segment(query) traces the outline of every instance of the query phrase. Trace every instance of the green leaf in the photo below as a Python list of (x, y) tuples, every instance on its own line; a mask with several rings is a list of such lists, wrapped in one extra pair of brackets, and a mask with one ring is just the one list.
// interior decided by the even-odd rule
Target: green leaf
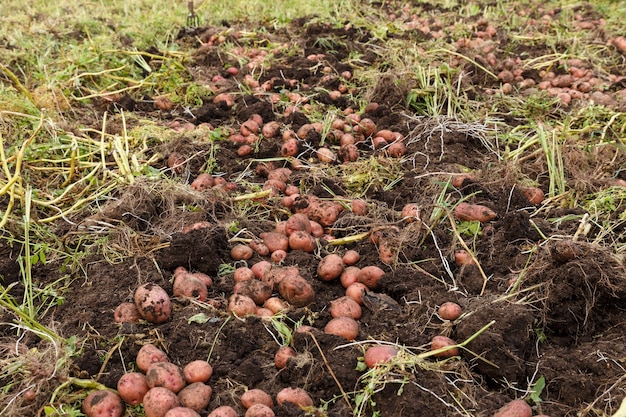
[(532, 390), (531, 388), (530, 399), (535, 403), (540, 403), (542, 400), (540, 396), (542, 392), (545, 387), (545, 380), (544, 376), (540, 376), (537, 380), (533, 385)]
[(206, 323), (209, 319), (209, 318), (206, 314), (202, 313), (198, 313), (198, 314), (191, 316), (188, 320), (188, 324), (195, 323), (202, 324)]

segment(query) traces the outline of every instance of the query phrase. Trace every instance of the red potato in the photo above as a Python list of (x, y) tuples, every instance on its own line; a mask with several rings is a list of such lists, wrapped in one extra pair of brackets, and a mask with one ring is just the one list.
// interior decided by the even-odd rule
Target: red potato
[(274, 363), (277, 369), (282, 369), (286, 367), (289, 358), (295, 358), (297, 355), (296, 351), (292, 347), (288, 346), (281, 346), (277, 351), (274, 357)]
[(221, 102), (224, 102), (226, 106), (230, 107), (234, 105), (234, 97), (229, 93), (220, 93), (214, 97), (213, 102), (215, 104), (217, 104)]
[(277, 297), (271, 297), (265, 301), (264, 306), (264, 307), (268, 309), (274, 314), (276, 314), (287, 309), (288, 307), (286, 303), (281, 299)]
[[(345, 268), (340, 277), (340, 281), (343, 287), (347, 288), (359, 280), (360, 268), (353, 266), (349, 266)], [(345, 259), (345, 254), (344, 257)]]
[(243, 260), (249, 260), (253, 255), (253, 249), (247, 245), (243, 244), (237, 244), (231, 249), (230, 254), (231, 258), (236, 261)]
[(197, 412), (190, 408), (186, 407), (176, 407), (167, 411), (167, 412), (164, 417), (200, 417), (200, 416)]
[(202, 191), (211, 188), (214, 184), (214, 180), (212, 175), (207, 173), (201, 173), (191, 184), (192, 188), (198, 191)]
[(367, 205), (365, 201), (361, 199), (355, 199), (351, 201), (351, 211), (356, 215), (360, 216), (364, 216), (368, 214), (369, 210)]
[(327, 254), (319, 263), (317, 269), (317, 275), (320, 280), (327, 282), (339, 278), (344, 270), (344, 266), (343, 262), (342, 257), (337, 254)]
[(244, 295), (251, 298), (257, 305), (262, 305), (265, 301), (271, 297), (272, 293), (272, 286), (262, 281), (255, 279), (237, 282), (234, 288), (234, 293)]
[(311, 231), (311, 224), (309, 219), (307, 215), (303, 213), (295, 213), (286, 221), (285, 226), (285, 232), (288, 237), (293, 233), (297, 231), (303, 231), (310, 235)]
[(180, 405), (176, 394), (164, 387), (156, 387), (149, 390), (144, 397), (143, 404), (146, 417), (164, 417), (168, 411)]
[(209, 288), (213, 285), (213, 281), (212, 279), (209, 275), (199, 272), (195, 272), (191, 275), (197, 278), (204, 283), (207, 288)]
[[(456, 345), (456, 342), (449, 338), (441, 335), (437, 335), (432, 338), (431, 343), (431, 352), (439, 349)], [(449, 349), (433, 355), (439, 358), (448, 358), (459, 355), (459, 349), (456, 347), (454, 347)]]
[(232, 407), (228, 406), (220, 406), (212, 411), (207, 417), (238, 417), (237, 412)]
[(345, 266), (352, 266), (358, 262), (360, 258), (360, 254), (355, 250), (349, 250), (342, 256), (342, 260)]
[(458, 319), (462, 313), (462, 309), (457, 303), (448, 301), (443, 303), (439, 308), (438, 311), (439, 316), (444, 320), (448, 320), (452, 321)]
[(320, 238), (324, 235), (324, 231), (322, 226), (318, 222), (312, 221), (311, 222), (311, 235), (316, 238)]
[(212, 228), (214, 225), (209, 222), (205, 221), (200, 221), (202, 222), (196, 222), (192, 224), (184, 226), (182, 229), (182, 234), (187, 234), (195, 230), (198, 230)]
[(255, 278), (255, 275), (252, 269), (247, 267), (240, 267), (235, 270), (235, 271), (233, 275), (233, 278), (235, 282), (240, 282), (248, 280), (251, 280)]
[(134, 297), (135, 304), (142, 318), (151, 323), (158, 324), (165, 322), (171, 317), (171, 302), (169, 296), (166, 291), (157, 284), (148, 283), (140, 286), (135, 290)]
[(288, 402), (290, 402), (300, 407), (312, 407), (314, 403), (311, 397), (306, 391), (301, 388), (297, 388), (287, 387), (278, 392), (276, 396), (276, 400), (278, 405), (282, 405)]
[(132, 372), (124, 374), (118, 381), (117, 386), (118, 395), (127, 403), (134, 406), (143, 403), (143, 398), (149, 389), (147, 384), (146, 377), (143, 373), (137, 372)]
[(141, 347), (138, 353), (136, 358), (136, 362), (137, 366), (141, 371), (146, 372), (150, 366), (154, 363), (159, 362), (170, 362), (165, 352), (158, 348), (152, 344), (146, 344)]
[(519, 399), (515, 399), (517, 400), (513, 400), (502, 407), (492, 416), (494, 417), (532, 417), (532, 409), (526, 401)]
[(457, 188), (461, 188), (466, 182), (468, 183), (474, 180), (474, 178), (471, 174), (465, 173), (461, 173), (463, 174), (456, 174), (451, 178), (450, 182), (453, 187)]
[(464, 202), (457, 204), (454, 210), (454, 214), (457, 219), (463, 221), (478, 221), (482, 223), (488, 222), (496, 218), (497, 214), (492, 210), (486, 206), (475, 204), (471, 204)]
[(270, 257), (271, 261), (276, 264), (279, 264), (285, 260), (287, 256), (287, 252), (283, 250), (277, 250), (273, 252), (272, 253)]
[(380, 267), (373, 265), (369, 265), (361, 268), (358, 278), (359, 282), (365, 285), (370, 289), (378, 289), (380, 280), (385, 273)]
[(267, 138), (272, 138), (277, 136), (280, 132), (280, 124), (276, 121), (272, 121), (265, 124), (264, 124), (261, 130), (262, 135)]
[(297, 267), (293, 266), (288, 267), (284, 267), (277, 265), (273, 265), (273, 267), (267, 270), (260, 279), (270, 285), (275, 289), (277, 289), (279, 284), (285, 277), (292, 276), (299, 276), (299, 271)]
[(368, 368), (372, 368), (379, 364), (387, 362), (398, 354), (399, 350), (395, 347), (386, 345), (382, 345), (378, 346), (372, 346), (365, 352), (364, 361)]
[(386, 149), (388, 155), (393, 158), (399, 158), (405, 155), (407, 150), (405, 144), (401, 141), (397, 141), (390, 144)]
[(348, 296), (344, 296), (331, 301), (330, 311), (332, 318), (343, 317), (349, 317), (358, 320), (362, 314), (362, 310), (359, 304), (352, 298)]
[(212, 388), (202, 382), (194, 382), (184, 387), (177, 395), (179, 401), (182, 406), (189, 408), (197, 412), (206, 408), (210, 402), (212, 394)]
[(257, 307), (255, 313), (256, 316), (260, 318), (269, 318), (273, 316), (274, 314), (272, 311), (264, 307), (258, 306)]
[(252, 134), (256, 135), (259, 132), (260, 128), (259, 124), (254, 120), (250, 119), (246, 121), (240, 126), (240, 133), (244, 136), (248, 136)]
[(245, 417), (275, 417), (274, 411), (269, 407), (263, 404), (255, 404), (246, 410)]
[(114, 312), (114, 319), (116, 323), (136, 323), (141, 320), (141, 316), (137, 307), (134, 303), (124, 302), (117, 306)]
[(525, 196), (531, 204), (535, 205), (539, 205), (542, 203), (545, 198), (545, 194), (544, 193), (540, 188), (536, 187), (528, 187), (523, 189), (523, 192)]
[(84, 398), (82, 405), (82, 410), (87, 417), (120, 417), (124, 414), (125, 406), (121, 398), (115, 392), (107, 390), (96, 390), (98, 391), (93, 391)]
[(338, 317), (330, 320), (325, 326), (324, 331), (327, 334), (331, 334), (343, 337), (347, 340), (354, 340), (358, 336), (358, 332), (359, 326), (357, 321), (349, 317)]
[(359, 305), (363, 305), (363, 294), (367, 292), (368, 288), (363, 283), (355, 282), (346, 288), (346, 296), (348, 296), (355, 300)]
[(316, 247), (316, 241), (314, 237), (309, 233), (305, 231), (298, 231), (300, 230), (294, 232), (289, 235), (289, 248), (292, 250), (300, 250), (304, 252), (310, 253), (314, 251)]
[(203, 301), (207, 300), (208, 290), (204, 282), (192, 274), (187, 273), (185, 274), (179, 274), (175, 276), (173, 286), (173, 295), (176, 297), (191, 298)]
[(168, 168), (170, 168), (174, 174), (182, 174), (185, 164), (185, 159), (180, 153), (174, 152), (168, 156), (167, 163)]
[(261, 256), (266, 256), (270, 254), (270, 251), (268, 247), (262, 241), (258, 240), (255, 239), (250, 242), (249, 245), (251, 249)]
[(407, 203), (403, 208), (401, 213), (403, 220), (407, 223), (411, 223), (417, 220), (420, 220), (420, 210), (418, 205), (414, 203)]
[(289, 241), (286, 235), (275, 232), (265, 232), (260, 234), (260, 237), (268, 248), (270, 253), (279, 250), (287, 251), (289, 248)]
[(243, 317), (250, 315), (254, 315), (256, 312), (256, 304), (253, 299), (245, 295), (239, 294), (234, 294), (229, 297), (229, 301), (227, 309), (228, 312), (236, 316)]
[(263, 260), (255, 264), (250, 268), (254, 275), (257, 279), (262, 279), (266, 272), (272, 269), (272, 265), (271, 262)]
[(299, 143), (297, 139), (293, 138), (291, 138), (284, 142), (281, 148), (281, 149), (280, 153), (282, 157), (297, 157), (297, 156), (299, 152)]
[(316, 156), (319, 161), (323, 163), (329, 163), (333, 162), (337, 160), (337, 156), (335, 154), (331, 149), (324, 147), (322, 147), (316, 151)]
[(304, 278), (299, 275), (288, 275), (278, 282), (278, 290), (281, 296), (290, 304), (297, 307), (303, 307), (312, 303), (315, 299), (315, 292), (312, 286)]
[(256, 404), (262, 404), (268, 407), (273, 407), (274, 403), (272, 397), (264, 391), (260, 389), (250, 389), (243, 393), (241, 397), (241, 401), (243, 406), (247, 409)]
[(182, 370), (176, 365), (170, 362), (158, 362), (151, 364), (146, 373), (146, 381), (149, 388), (162, 387), (166, 388), (175, 393), (177, 393), (185, 387), (186, 383)]
[(474, 264), (474, 260), (471, 256), (467, 251), (463, 249), (458, 249), (460, 250), (455, 251), (454, 256), (455, 260), (455, 264), (460, 267), (465, 266), (472, 265)]
[(197, 382), (201, 382), (206, 383), (211, 377), (213, 373), (213, 369), (211, 365), (207, 362), (203, 360), (195, 360), (188, 363), (183, 369), (183, 375), (187, 383), (190, 384)]
[(323, 227), (328, 227), (333, 225), (337, 219), (339, 215), (339, 211), (337, 206), (331, 201), (321, 201), (316, 204), (311, 204), (308, 211), (310, 219), (319, 223)]

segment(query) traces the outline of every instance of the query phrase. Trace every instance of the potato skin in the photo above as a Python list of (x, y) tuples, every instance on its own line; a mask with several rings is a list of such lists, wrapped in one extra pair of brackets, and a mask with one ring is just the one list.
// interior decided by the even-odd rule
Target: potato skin
[(181, 274), (175, 275), (173, 286), (173, 293), (175, 297), (184, 297), (197, 299), (201, 301), (206, 301), (208, 294), (208, 289), (206, 285), (202, 280), (190, 273), (185, 273)]
[(156, 387), (149, 390), (144, 397), (143, 403), (146, 417), (164, 417), (167, 412), (171, 409), (179, 406), (180, 405), (176, 394), (164, 387)]
[(136, 323), (141, 320), (141, 316), (135, 304), (129, 302), (124, 302), (117, 306), (114, 312), (114, 318), (115, 322), (120, 323)]
[(263, 404), (254, 404), (247, 410), (244, 417), (275, 417), (275, 414), (271, 408)]
[(343, 316), (352, 318), (356, 320), (360, 318), (362, 314), (362, 310), (359, 304), (352, 298), (348, 296), (344, 296), (337, 299), (331, 301), (330, 311), (333, 318), (341, 317)]
[(151, 283), (140, 285), (136, 290), (134, 296), (134, 302), (142, 317), (147, 321), (154, 324), (159, 324), (168, 320), (171, 315), (171, 302), (169, 296), (165, 290), (157, 284)]
[(326, 325), (324, 329), (324, 333), (331, 334), (343, 337), (347, 340), (354, 340), (358, 335), (358, 322), (352, 318), (346, 317), (338, 317), (330, 320)]
[(462, 308), (456, 303), (449, 301), (444, 303), (439, 307), (438, 312), (439, 316), (444, 320), (455, 320), (461, 316), (462, 312)]
[(117, 388), (118, 393), (123, 400), (127, 403), (134, 406), (143, 403), (143, 398), (149, 389), (145, 375), (138, 372), (125, 373), (118, 381)]
[(186, 383), (181, 369), (175, 364), (168, 362), (156, 362), (149, 367), (146, 373), (146, 382), (150, 388), (161, 387), (167, 388), (174, 393), (177, 393), (185, 387)]
[(298, 275), (291, 275), (283, 278), (278, 285), (278, 289), (281, 296), (292, 305), (298, 307), (303, 307), (312, 303), (315, 299), (315, 293), (313, 287), (302, 277)]
[(323, 281), (330, 281), (340, 277), (340, 276), (344, 270), (344, 266), (342, 257), (336, 254), (329, 254), (322, 259), (319, 263), (317, 269), (317, 274), (319, 278)]
[(175, 407), (169, 410), (168, 410), (164, 417), (200, 417), (200, 416), (197, 412), (190, 408), (186, 407)]
[(182, 406), (186, 407), (198, 412), (206, 408), (210, 402), (212, 394), (212, 387), (201, 382), (195, 382), (186, 386), (177, 395), (178, 399)]
[(303, 389), (299, 388), (287, 387), (278, 392), (276, 396), (276, 400), (279, 405), (283, 405), (284, 403), (289, 402), (301, 407), (309, 407), (313, 406), (313, 401), (309, 394)]
[(91, 392), (83, 401), (82, 406), (82, 411), (89, 417), (121, 417), (124, 413), (125, 407), (121, 398), (117, 394), (112, 391), (106, 390), (99, 390)]
[(220, 406), (212, 411), (208, 416), (209, 417), (238, 417), (236, 412), (232, 407), (228, 406)]
[(462, 221), (478, 221), (482, 223), (488, 222), (496, 218), (497, 214), (492, 210), (486, 206), (475, 204), (471, 204), (464, 202), (457, 204), (454, 210), (454, 214), (456, 218)]
[(524, 400), (516, 399), (508, 403), (497, 411), (492, 417), (532, 417), (532, 409)]
[(260, 389), (250, 389), (242, 394), (241, 399), (242, 405), (247, 409), (256, 404), (261, 404), (265, 405), (269, 407), (273, 407), (273, 402), (272, 398), (269, 394), (264, 391)]
[(382, 345), (380, 346), (372, 346), (365, 352), (364, 361), (368, 368), (372, 368), (381, 363), (387, 362), (398, 354), (398, 349), (392, 346)]
[(183, 374), (185, 379), (188, 384), (191, 384), (197, 382), (201, 382), (206, 383), (211, 377), (213, 373), (213, 369), (211, 365), (207, 362), (203, 360), (194, 360), (186, 365), (183, 369)]
[[(456, 343), (451, 339), (445, 336), (437, 335), (432, 338), (431, 343), (431, 350), (435, 350), (446, 347), (455, 345)], [(459, 355), (459, 349), (455, 347), (447, 350), (434, 355), (435, 357), (442, 358), (447, 358)]]
[(151, 364), (158, 362), (170, 362), (165, 352), (158, 348), (152, 344), (147, 344), (141, 347), (137, 355), (136, 362), (138, 367), (141, 371), (146, 372)]

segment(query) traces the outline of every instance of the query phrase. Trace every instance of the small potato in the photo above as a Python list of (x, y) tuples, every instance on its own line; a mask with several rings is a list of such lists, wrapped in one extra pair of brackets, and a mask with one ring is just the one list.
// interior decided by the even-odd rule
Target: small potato
[(461, 316), (462, 312), (462, 308), (456, 303), (448, 301), (443, 303), (439, 308), (438, 311), (439, 316), (444, 320), (455, 320)]
[(289, 248), (289, 241), (287, 236), (276, 232), (266, 232), (260, 234), (260, 237), (268, 248), (270, 253), (279, 250), (287, 251)]
[(352, 266), (358, 262), (360, 258), (360, 254), (355, 250), (349, 250), (345, 252), (342, 258), (344, 265), (348, 266)]
[(143, 373), (135, 372), (125, 373), (118, 381), (117, 386), (118, 395), (127, 403), (134, 406), (143, 403), (143, 398), (149, 389), (146, 379), (146, 377)]
[(523, 192), (525, 196), (529, 201), (531, 204), (536, 205), (540, 205), (543, 201), (545, 199), (545, 195), (544, 193), (540, 188), (536, 187), (528, 187), (523, 189)]
[(243, 260), (249, 260), (253, 255), (254, 251), (250, 246), (243, 244), (237, 244), (231, 249), (230, 254), (231, 258), (236, 261)]
[(265, 301), (264, 306), (264, 307), (268, 309), (274, 314), (276, 314), (287, 309), (288, 307), (286, 303), (283, 300), (278, 297), (271, 297)]
[(179, 401), (182, 406), (189, 408), (197, 412), (206, 408), (210, 402), (212, 394), (212, 387), (201, 382), (195, 382), (184, 387), (177, 395)]
[(124, 302), (117, 306), (114, 312), (114, 318), (115, 322), (120, 323), (136, 323), (141, 320), (141, 316), (137, 307), (134, 303)]
[(336, 254), (329, 254), (324, 257), (319, 263), (317, 269), (317, 274), (319, 278), (323, 281), (330, 281), (340, 277), (344, 269), (342, 257)]
[(255, 239), (250, 242), (249, 245), (251, 249), (261, 256), (267, 256), (270, 252), (268, 247), (262, 241), (258, 240)]
[(245, 295), (239, 294), (234, 294), (229, 297), (229, 301), (227, 309), (229, 313), (239, 317), (244, 317), (250, 315), (254, 315), (256, 312), (256, 304), (253, 299)]
[(245, 417), (275, 417), (275, 414), (271, 408), (263, 404), (255, 404), (246, 410)]
[[(436, 335), (438, 336), (434, 336), (431, 342), (431, 352), (439, 349), (456, 345), (456, 342), (449, 338), (441, 335)], [(456, 347), (454, 347), (436, 354), (433, 356), (440, 358), (447, 358), (459, 355), (459, 349)]]
[(270, 260), (275, 264), (279, 264), (283, 262), (286, 258), (287, 256), (287, 252), (283, 250), (277, 250), (271, 253)]
[[(343, 287), (347, 288), (351, 285), (359, 280), (360, 268), (352, 266), (347, 266), (349, 267), (345, 268), (340, 277), (340, 281)], [(345, 254), (344, 257), (345, 259)]]
[(211, 365), (207, 362), (203, 360), (194, 360), (186, 365), (183, 369), (183, 375), (187, 383), (190, 384), (197, 382), (201, 382), (206, 383), (211, 377), (213, 373), (213, 369)]
[(337, 317), (339, 318), (334, 318), (329, 321), (324, 328), (324, 333), (331, 334), (343, 337), (347, 340), (354, 340), (358, 335), (359, 326), (357, 321), (351, 318), (347, 317)]
[(192, 188), (198, 191), (202, 191), (211, 188), (214, 184), (214, 180), (212, 175), (207, 173), (201, 173), (191, 184)]
[(361, 283), (355, 282), (346, 288), (346, 296), (348, 296), (355, 300), (359, 305), (363, 305), (363, 294), (369, 290), (368, 287)]
[(417, 220), (420, 220), (420, 209), (418, 205), (414, 203), (409, 203), (404, 206), (401, 213), (403, 220), (407, 223), (411, 223)]
[(202, 301), (206, 301), (208, 294), (208, 290), (204, 282), (192, 274), (187, 273), (185, 274), (179, 274), (175, 276), (173, 286), (173, 294), (175, 297), (196, 299)]
[(278, 284), (278, 290), (281, 296), (290, 304), (297, 307), (303, 307), (312, 303), (315, 299), (315, 291), (308, 281), (299, 275), (290, 275), (283, 278)]
[(289, 248), (292, 250), (300, 250), (304, 252), (311, 253), (316, 249), (316, 241), (314, 237), (309, 233), (305, 231), (298, 231), (300, 230), (292, 232), (289, 236)]
[(492, 417), (532, 417), (532, 408), (525, 401), (520, 399), (516, 399), (508, 403), (497, 411)]
[(136, 363), (138, 368), (145, 373), (152, 364), (158, 362), (170, 362), (165, 352), (158, 348), (152, 344), (147, 344), (142, 346), (139, 351), (136, 358)]
[(474, 260), (471, 256), (467, 251), (463, 249), (458, 249), (460, 250), (455, 251), (454, 256), (455, 260), (455, 264), (460, 267), (465, 266), (472, 265), (474, 264)]
[(338, 207), (331, 201), (318, 201), (317, 204), (311, 204), (309, 207), (309, 215), (310, 219), (314, 221), (319, 223), (322, 227), (328, 227), (333, 225), (337, 219), (340, 213)]
[(244, 295), (249, 297), (258, 305), (262, 305), (265, 301), (271, 297), (272, 293), (272, 286), (262, 281), (255, 279), (251, 279), (253, 280), (248, 280), (239, 282), (235, 285), (234, 289), (234, 293)]
[(303, 231), (310, 235), (311, 231), (311, 226), (310, 221), (307, 215), (303, 213), (295, 213), (286, 221), (285, 226), (285, 231), (288, 237), (295, 231)]
[(207, 417), (238, 417), (237, 412), (232, 407), (228, 406), (220, 406), (212, 411)]
[(359, 304), (352, 298), (348, 296), (344, 296), (331, 301), (330, 311), (332, 318), (343, 317), (349, 317), (356, 320), (360, 318), (362, 314), (362, 310)]
[(370, 289), (377, 289), (380, 284), (380, 280), (385, 273), (381, 268), (374, 265), (369, 265), (361, 268), (358, 279), (360, 283), (364, 284)]
[(365, 352), (364, 361), (368, 368), (372, 368), (381, 363), (387, 362), (398, 354), (398, 350), (395, 346), (381, 345), (379, 346), (372, 346)]
[(164, 417), (169, 410), (179, 406), (180, 405), (176, 394), (164, 387), (156, 387), (149, 390), (144, 397), (143, 403), (146, 417)]
[(288, 346), (281, 346), (277, 351), (274, 358), (274, 363), (277, 369), (282, 369), (286, 367), (289, 358), (295, 358), (297, 355), (296, 351), (292, 347)]
[(279, 405), (282, 405), (288, 402), (290, 402), (300, 407), (313, 407), (313, 400), (307, 392), (301, 388), (297, 388), (287, 387), (278, 392), (276, 396), (276, 400)]
[(262, 404), (268, 407), (273, 407), (273, 401), (271, 396), (264, 391), (260, 389), (250, 389), (242, 394), (241, 399), (242, 405), (247, 409), (256, 404)]
[(83, 401), (82, 406), (82, 410), (87, 417), (120, 417), (124, 414), (125, 408), (123, 401), (115, 392), (107, 390), (98, 390), (90, 393)]
[(170, 362), (158, 362), (151, 364), (146, 373), (146, 381), (149, 388), (162, 387), (166, 388), (172, 392), (177, 393), (185, 387), (186, 383), (182, 370), (176, 365)]
[(456, 218), (462, 221), (478, 221), (482, 223), (488, 222), (496, 218), (497, 214), (492, 210), (486, 206), (475, 204), (471, 204), (464, 202), (457, 204), (454, 210), (454, 214)]
[(266, 272), (272, 269), (272, 264), (268, 261), (264, 260), (254, 264), (250, 269), (251, 269), (254, 275), (257, 279), (262, 279)]
[(235, 282), (239, 282), (254, 279), (255, 277), (254, 273), (252, 269), (247, 267), (240, 267), (235, 270), (235, 271), (233, 275), (233, 278)]
[(151, 323), (158, 324), (165, 322), (170, 318), (171, 312), (171, 302), (167, 293), (163, 288), (156, 284), (148, 283), (140, 286), (135, 290), (134, 297), (135, 304), (142, 318)]
[(167, 411), (167, 412), (164, 417), (200, 417), (200, 416), (197, 412), (190, 408), (186, 407), (176, 407)]

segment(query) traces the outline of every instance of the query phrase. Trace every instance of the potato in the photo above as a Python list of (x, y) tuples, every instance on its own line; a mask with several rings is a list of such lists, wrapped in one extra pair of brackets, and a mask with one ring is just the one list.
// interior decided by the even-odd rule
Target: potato
[(255, 404), (246, 410), (245, 417), (275, 417), (275, 414), (271, 408), (263, 404)]
[(168, 410), (164, 417), (200, 417), (200, 416), (197, 412), (190, 408), (186, 407), (175, 407), (169, 410)]
[(397, 348), (393, 346), (383, 345), (378, 346), (372, 346), (365, 352), (364, 361), (368, 368), (372, 368), (381, 363), (387, 362), (392, 358), (396, 356), (399, 352)]
[(285, 226), (285, 232), (288, 237), (293, 233), (297, 231), (301, 231), (311, 234), (311, 224), (309, 219), (307, 215), (303, 213), (295, 213), (286, 221)]
[(166, 388), (175, 393), (177, 393), (186, 386), (186, 382), (182, 370), (176, 365), (170, 362), (158, 362), (151, 364), (146, 373), (146, 381), (149, 388), (162, 387)]
[(355, 282), (346, 288), (346, 296), (350, 297), (356, 301), (359, 305), (363, 305), (363, 294), (368, 291), (368, 287), (361, 283)]
[(274, 358), (274, 361), (276, 368), (281, 369), (285, 368), (287, 364), (289, 358), (295, 358), (297, 355), (296, 351), (292, 347), (288, 346), (281, 346), (277, 351)]
[(179, 392), (177, 396), (180, 403), (183, 407), (186, 407), (198, 412), (206, 408), (210, 402), (212, 394), (212, 388), (202, 382), (195, 382), (186, 386)]
[(313, 252), (316, 248), (316, 241), (314, 237), (309, 233), (302, 231), (298, 230), (293, 232), (289, 235), (288, 243), (290, 250), (300, 250), (309, 253)]
[(380, 284), (380, 280), (385, 273), (381, 268), (374, 265), (369, 265), (361, 268), (358, 279), (360, 283), (364, 284), (370, 289), (377, 289)]
[(254, 275), (257, 279), (262, 279), (265, 273), (270, 270), (272, 269), (272, 264), (268, 261), (264, 260), (254, 264), (250, 269), (251, 269)]
[(349, 317), (358, 320), (361, 316), (362, 310), (359, 304), (352, 298), (348, 296), (344, 296), (331, 301), (330, 311), (332, 318), (343, 317)]
[(289, 242), (287, 236), (276, 232), (266, 232), (260, 234), (260, 237), (268, 248), (270, 253), (279, 250), (287, 251), (289, 248)]
[(347, 340), (354, 340), (358, 336), (358, 332), (359, 326), (357, 321), (349, 317), (338, 317), (330, 320), (326, 325), (324, 329), (324, 333), (331, 334), (343, 337)]
[(203, 282), (207, 289), (211, 287), (213, 283), (213, 282), (212, 278), (208, 275), (201, 272), (195, 272), (191, 274), (191, 275)]
[(352, 266), (358, 262), (360, 258), (360, 254), (355, 250), (349, 250), (345, 252), (342, 258), (344, 265), (348, 266)]
[(309, 209), (309, 218), (314, 221), (319, 223), (322, 227), (328, 227), (333, 225), (337, 219), (339, 215), (339, 210), (337, 206), (331, 201), (319, 201), (315, 204), (310, 204)]
[(329, 254), (324, 257), (319, 263), (317, 269), (317, 274), (319, 278), (323, 281), (330, 281), (339, 278), (344, 269), (342, 257), (336, 254)]
[(273, 252), (272, 253), (270, 257), (270, 258), (273, 263), (278, 264), (282, 263), (286, 258), (287, 256), (287, 252), (283, 250), (277, 250)]
[(237, 412), (232, 407), (228, 406), (220, 406), (212, 411), (207, 417), (238, 417)]
[(124, 414), (125, 408), (123, 401), (115, 392), (107, 390), (99, 390), (93, 391), (83, 400), (82, 406), (82, 410), (87, 417), (120, 417)]
[(242, 394), (241, 399), (242, 405), (247, 409), (256, 404), (262, 404), (268, 407), (273, 407), (273, 401), (271, 396), (264, 391), (260, 389), (250, 389)]
[(262, 318), (269, 318), (273, 316), (274, 314), (272, 311), (266, 308), (261, 306), (257, 306), (255, 313), (256, 316)]
[(287, 275), (278, 284), (278, 290), (281, 296), (290, 304), (297, 307), (303, 307), (312, 303), (315, 299), (315, 293), (313, 287), (304, 278), (299, 275)]
[(272, 286), (262, 281), (256, 279), (239, 282), (235, 284), (234, 293), (244, 295), (249, 297), (258, 305), (262, 305), (265, 301), (271, 297), (272, 293)]
[(532, 408), (525, 401), (520, 399), (516, 399), (508, 403), (497, 411), (492, 417), (532, 417)]
[(165, 322), (170, 318), (171, 312), (171, 302), (168, 294), (163, 288), (156, 284), (151, 283), (147, 283), (140, 286), (135, 290), (134, 297), (135, 304), (142, 318), (151, 323), (158, 324)]
[(234, 245), (230, 252), (231, 258), (236, 261), (243, 260), (249, 260), (253, 255), (254, 251), (250, 246), (243, 244)]
[(141, 320), (141, 316), (137, 307), (134, 303), (124, 302), (117, 306), (114, 312), (114, 318), (115, 322), (120, 323), (136, 323)]
[[(449, 338), (441, 335), (437, 335), (432, 338), (431, 343), (431, 351), (434, 351), (443, 348), (456, 345), (456, 342)], [(456, 346), (445, 351), (436, 354), (433, 356), (440, 358), (447, 358), (459, 355), (459, 350)]]
[(143, 398), (149, 389), (147, 384), (146, 377), (143, 373), (135, 372), (125, 373), (118, 381), (117, 386), (118, 395), (127, 403), (134, 406), (143, 403)]
[(240, 267), (235, 270), (233, 277), (235, 282), (239, 282), (254, 279), (255, 275), (252, 269), (247, 267)]
[(205, 301), (208, 296), (208, 289), (204, 282), (192, 274), (188, 273), (180, 274), (175, 276), (173, 286), (173, 295), (176, 297), (198, 299), (196, 300)]
[(143, 403), (146, 417), (164, 417), (167, 412), (171, 409), (179, 406), (179, 402), (176, 394), (164, 387), (156, 387), (149, 390), (144, 397)]
[(536, 205), (540, 205), (543, 201), (545, 199), (545, 195), (544, 193), (540, 188), (536, 187), (527, 187), (522, 190), (525, 196), (529, 201), (531, 204)]
[(205, 173), (201, 173), (191, 184), (192, 188), (198, 191), (202, 191), (211, 188), (214, 184), (214, 180), (211, 174)]
[(256, 304), (253, 299), (245, 295), (239, 294), (234, 294), (229, 297), (229, 301), (227, 311), (232, 314), (239, 317), (244, 317), (250, 315), (254, 315), (256, 312)]
[(265, 301), (264, 306), (266, 308), (270, 310), (273, 314), (277, 314), (278, 312), (286, 310), (288, 307), (286, 303), (281, 299), (278, 297), (271, 297)]
[(454, 210), (454, 214), (456, 218), (462, 221), (478, 221), (482, 223), (488, 222), (496, 218), (497, 214), (492, 210), (486, 206), (475, 204), (471, 204), (464, 202), (457, 204)]
[(345, 268), (340, 277), (340, 281), (343, 287), (347, 288), (354, 283), (358, 282), (360, 272), (360, 268), (352, 266), (347, 266), (349, 267)]
[(407, 203), (403, 208), (401, 214), (403, 220), (407, 223), (411, 223), (417, 220), (420, 220), (420, 209), (418, 205), (414, 203)]
[(261, 256), (267, 256), (270, 252), (268, 247), (260, 240), (255, 239), (249, 242), (249, 244), (250, 248), (254, 251)]
[(443, 303), (439, 308), (438, 311), (439, 316), (444, 320), (455, 320), (461, 316), (462, 310), (460, 306), (456, 303), (448, 301)]
[(460, 249), (455, 251), (454, 256), (455, 260), (455, 264), (460, 267), (474, 264), (474, 260), (471, 256), (467, 251), (463, 249)]
[(313, 400), (307, 392), (301, 388), (297, 388), (287, 387), (278, 392), (276, 396), (276, 400), (279, 405), (282, 405), (288, 402), (290, 402), (300, 407), (313, 407)]
[(142, 346), (139, 351), (136, 358), (136, 362), (137, 366), (141, 371), (146, 372), (150, 366), (154, 363), (159, 362), (170, 362), (165, 352), (158, 348), (152, 344), (147, 344)]
[(201, 382), (206, 383), (211, 377), (213, 373), (213, 369), (211, 365), (206, 361), (202, 360), (195, 360), (185, 365), (183, 369), (183, 375), (187, 383), (190, 384), (197, 382)]

